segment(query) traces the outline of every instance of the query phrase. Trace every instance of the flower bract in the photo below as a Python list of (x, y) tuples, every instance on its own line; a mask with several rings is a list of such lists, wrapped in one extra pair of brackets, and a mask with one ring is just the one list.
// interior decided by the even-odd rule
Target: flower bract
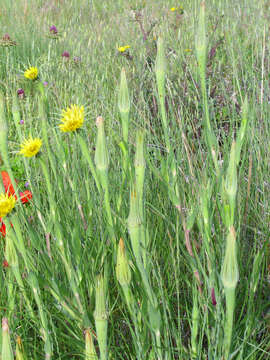
[(26, 157), (32, 157), (36, 155), (39, 151), (42, 144), (42, 143), (41, 139), (37, 138), (33, 139), (30, 135), (30, 138), (25, 140), (24, 141), (20, 146), (21, 146), (21, 149), (19, 153)]
[(64, 132), (71, 132), (76, 130), (82, 126), (84, 121), (84, 108), (83, 106), (79, 107), (78, 105), (71, 105), (71, 106), (67, 108), (68, 109), (62, 111), (62, 116), (63, 116), (61, 120), (62, 123), (58, 125), (61, 131)]
[(37, 79), (38, 75), (38, 69), (35, 67), (31, 67), (24, 72), (24, 77), (28, 79), (33, 80)]

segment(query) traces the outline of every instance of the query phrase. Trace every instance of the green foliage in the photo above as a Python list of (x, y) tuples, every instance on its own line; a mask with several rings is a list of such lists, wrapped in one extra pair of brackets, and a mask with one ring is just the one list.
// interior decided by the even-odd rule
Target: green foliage
[[(2, 35), (0, 58), (0, 170), (8, 171), (16, 192), (21, 191), (23, 182), (27, 181), (34, 198), (24, 207), (19, 200), (13, 212), (4, 218), (7, 234), (1, 241), (3, 269), (0, 275), (2, 290), (0, 309), (6, 325), (3, 331), (0, 349), (1, 358), (12, 358), (17, 334), (22, 340), (25, 350), (17, 343), (17, 358), (42, 359), (165, 359), (268, 359), (270, 346), (269, 295), (269, 157), (269, 57), (267, 52), (268, 18), (265, 9), (268, 1), (255, 2), (247, 0), (238, 6), (231, 0), (224, 2), (211, 0), (200, 6), (199, 2), (132, 1), (62, 0), (47, 2), (34, 0), (13, 2), (3, 0), (0, 11)], [(73, 104), (85, 107), (84, 125), (74, 133), (62, 133), (58, 127), (63, 109)], [(18, 154), (22, 140), (30, 136), (41, 137), (43, 144), (39, 154), (29, 160)], [(24, 71), (30, 66), (38, 66), (39, 78), (33, 81), (23, 78)], [(50, 35), (51, 25), (56, 25), (59, 35)], [(131, 47), (122, 54), (117, 49), (125, 44)], [(24, 96), (16, 95), (19, 88), (24, 88)], [(172, 11), (171, 7), (179, 7), (180, 11)]]

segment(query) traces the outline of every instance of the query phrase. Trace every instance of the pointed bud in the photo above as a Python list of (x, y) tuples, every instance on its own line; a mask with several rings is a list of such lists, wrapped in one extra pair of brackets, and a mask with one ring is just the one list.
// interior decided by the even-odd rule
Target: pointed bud
[(205, 3), (203, 0), (200, 5), (199, 19), (198, 24), (197, 32), (195, 42), (196, 53), (197, 59), (200, 69), (201, 67), (200, 71), (204, 69), (206, 65), (206, 52), (207, 48), (206, 31), (205, 26), (206, 28), (205, 21)]
[(107, 359), (107, 335), (108, 319), (108, 315), (106, 309), (106, 302), (107, 294), (105, 281), (103, 276), (99, 275), (96, 280), (96, 295), (95, 299), (96, 303), (95, 307), (94, 316), (96, 328), (97, 338), (99, 346), (100, 352), (100, 359)]
[(11, 344), (9, 329), (8, 320), (7, 318), (3, 318), (2, 321), (2, 353), (1, 351), (2, 359), (5, 360), (14, 360), (14, 356)]
[(238, 270), (236, 242), (236, 235), (235, 230), (233, 226), (231, 226), (230, 229), (229, 233), (227, 236), (225, 255), (222, 267), (221, 274), (221, 279), (225, 288), (228, 289), (235, 289), (236, 286), (239, 279), (239, 274)]
[(104, 127), (104, 121), (103, 119), (100, 115), (96, 120), (96, 125), (98, 129), (96, 144), (95, 158), (95, 162), (96, 166), (99, 171), (107, 171), (109, 166), (109, 158), (106, 143), (106, 139)]
[(131, 280), (131, 273), (125, 248), (124, 242), (122, 238), (120, 238), (118, 249), (117, 257), (116, 274), (117, 280), (118, 280), (121, 286), (129, 285)]
[(92, 336), (90, 330), (91, 329), (86, 329), (85, 332), (85, 360), (98, 360), (97, 354), (95, 348)]
[(157, 79), (163, 79), (163, 76), (165, 79), (166, 64), (165, 51), (164, 46), (164, 42), (162, 37), (159, 37), (157, 43), (157, 56), (156, 60), (155, 69)]
[(21, 338), (20, 336), (17, 336), (16, 343), (16, 360), (27, 360), (27, 358), (25, 354), (24, 348), (22, 343)]
[(122, 113), (129, 113), (130, 109), (130, 103), (129, 94), (126, 76), (126, 75), (124, 67), (121, 72), (121, 76), (119, 93), (118, 102), (119, 111)]

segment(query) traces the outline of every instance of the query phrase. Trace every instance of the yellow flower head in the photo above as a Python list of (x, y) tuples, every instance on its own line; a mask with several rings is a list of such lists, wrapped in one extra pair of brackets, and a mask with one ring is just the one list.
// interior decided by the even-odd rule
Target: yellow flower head
[(127, 46), (122, 46), (118, 47), (118, 51), (122, 53), (126, 51), (126, 50), (130, 48), (130, 45), (125, 45)]
[(192, 49), (188, 48), (183, 50), (186, 52), (192, 52)]
[(38, 76), (38, 69), (35, 67), (31, 67), (25, 71), (24, 74), (25, 78), (32, 80), (35, 80)]
[(173, 7), (169, 10), (173, 12), (177, 10), (177, 7)]
[(25, 156), (26, 157), (32, 157), (38, 153), (42, 144), (42, 143), (41, 139), (37, 138), (33, 139), (30, 135), (29, 139), (24, 140), (24, 142), (20, 145), (21, 147), (21, 149), (19, 153)]
[(79, 107), (78, 105), (71, 105), (71, 106), (66, 109), (67, 110), (62, 110), (62, 116), (63, 116), (61, 120), (62, 123), (58, 125), (61, 131), (64, 132), (69, 132), (77, 130), (77, 129), (82, 127), (84, 120), (84, 108), (83, 106)]
[(2, 218), (12, 211), (16, 203), (16, 199), (15, 196), (11, 195), (10, 196), (7, 194), (1, 193), (0, 196), (0, 217)]

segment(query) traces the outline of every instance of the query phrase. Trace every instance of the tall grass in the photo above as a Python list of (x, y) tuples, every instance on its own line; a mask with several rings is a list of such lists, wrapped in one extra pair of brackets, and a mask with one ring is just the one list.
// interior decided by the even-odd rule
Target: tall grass
[[(270, 346), (269, 329), (269, 132), (268, 75), (270, 68), (268, 58), (266, 1), (255, 3), (247, 0), (238, 5), (231, 1), (189, 2), (172, 12), (175, 3), (133, 1), (128, 4), (122, 1), (105, 2), (91, 1), (19, 1), (16, 8), (5, 0), (1, 11), (3, 34), (7, 32), (17, 45), (1, 47), (0, 62), (0, 170), (7, 170), (18, 196), (27, 181), (34, 198), (22, 207), (18, 201), (14, 211), (4, 219), (7, 235), (1, 239), (3, 268), (0, 279), (2, 288), (1, 305), (2, 320), (1, 359), (130, 359), (268, 359)], [(61, 113), (70, 104), (85, 105), (85, 120), (82, 128), (73, 133), (62, 133), (59, 128)], [(19, 144), (30, 134), (43, 140), (40, 154), (28, 159), (18, 155)], [(33, 81), (24, 79), (23, 72), (28, 66), (38, 66), (40, 79)], [(53, 37), (48, 30), (54, 24), (60, 33)], [(130, 45), (126, 52), (120, 53), (116, 47)], [(18, 97), (17, 88), (24, 88), (25, 97)], [(60, 56), (65, 50), (71, 54), (69, 58)]]

